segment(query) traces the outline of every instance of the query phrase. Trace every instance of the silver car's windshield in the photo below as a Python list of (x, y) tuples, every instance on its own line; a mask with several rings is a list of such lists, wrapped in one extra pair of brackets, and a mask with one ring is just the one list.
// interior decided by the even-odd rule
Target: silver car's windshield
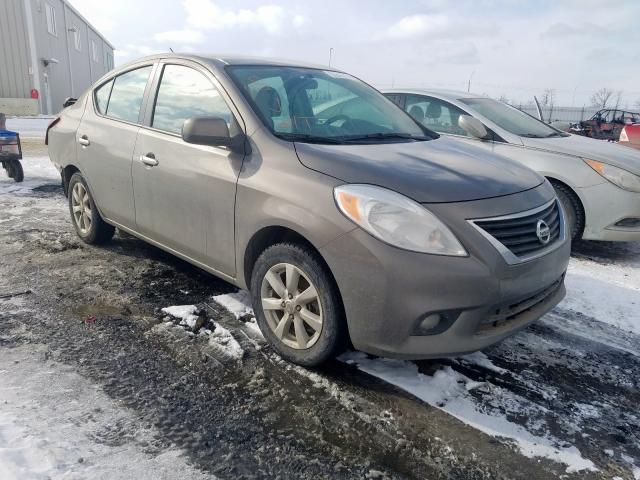
[(272, 66), (228, 66), (226, 70), (264, 123), (277, 136), (286, 140), (322, 143), (357, 143), (422, 141), (437, 138), (437, 134), (422, 127), (398, 107), (373, 88), (352, 76), (339, 72), (311, 68)]
[(516, 135), (531, 138), (543, 138), (564, 136), (566, 135), (557, 130), (529, 115), (507, 104), (488, 98), (462, 98), (461, 102), (473, 108), (473, 109), (505, 130)]

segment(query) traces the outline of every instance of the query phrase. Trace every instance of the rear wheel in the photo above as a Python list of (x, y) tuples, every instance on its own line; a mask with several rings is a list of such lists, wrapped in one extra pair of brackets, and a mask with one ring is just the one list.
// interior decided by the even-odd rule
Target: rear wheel
[(551, 182), (565, 212), (567, 230), (572, 240), (578, 240), (581, 238), (585, 223), (585, 217), (583, 208), (581, 203), (577, 196), (570, 188), (563, 184), (555, 182)]
[(23, 168), (19, 160), (13, 160), (8, 164), (11, 171), (10, 177), (13, 178), (15, 182), (22, 182), (24, 179), (24, 175)]
[(104, 222), (98, 211), (85, 181), (80, 173), (75, 173), (71, 178), (69, 185), (69, 206), (72, 220), (77, 234), (85, 243), (92, 244), (100, 244), (109, 241), (113, 236), (115, 231), (114, 227)]
[(276, 351), (284, 358), (300, 365), (308, 367), (318, 366), (341, 352), (346, 346), (347, 337), (341, 301), (337, 289), (332, 278), (314, 252), (300, 245), (284, 243), (269, 247), (260, 255), (254, 267), (251, 280), (251, 289), (252, 299), (258, 323), (263, 334)]

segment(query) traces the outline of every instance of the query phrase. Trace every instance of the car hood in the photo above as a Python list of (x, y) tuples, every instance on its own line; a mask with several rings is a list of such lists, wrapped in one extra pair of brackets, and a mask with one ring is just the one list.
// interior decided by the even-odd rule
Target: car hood
[(578, 135), (571, 135), (567, 137), (556, 137), (541, 139), (521, 137), (524, 146), (548, 151), (591, 159), (616, 166), (624, 169), (637, 175), (640, 175), (640, 153), (633, 149), (602, 140), (598, 140)]
[(327, 145), (296, 143), (295, 147), (301, 163), (307, 167), (349, 183), (360, 183), (378, 185), (406, 195), (418, 202), (429, 203), (469, 201), (512, 194), (533, 188), (543, 183), (544, 179), (532, 170), (512, 160), (456, 140), (441, 137), (437, 140), (400, 143), (382, 143), (359, 145)]

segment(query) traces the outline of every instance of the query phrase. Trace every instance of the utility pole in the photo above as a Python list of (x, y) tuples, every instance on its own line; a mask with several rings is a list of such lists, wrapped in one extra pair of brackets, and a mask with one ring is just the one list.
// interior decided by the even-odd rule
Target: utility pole
[(471, 74), (468, 80), (468, 86), (467, 91), (469, 94), (470, 90), (471, 83), (474, 73), (475, 75), (475, 69)]
[(334, 50), (332, 46), (329, 50), (329, 67), (331, 67), (332, 60), (333, 54), (333, 50)]

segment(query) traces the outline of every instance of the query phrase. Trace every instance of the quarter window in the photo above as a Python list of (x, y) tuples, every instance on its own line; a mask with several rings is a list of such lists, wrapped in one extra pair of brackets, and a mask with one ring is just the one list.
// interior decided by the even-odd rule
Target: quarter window
[(406, 99), (405, 109), (410, 116), (423, 125), (428, 128), (439, 133), (465, 136), (469, 134), (463, 129), (459, 127), (458, 122), (460, 115), (465, 115), (464, 111), (447, 102), (431, 97), (412, 95), (408, 95)]
[(47, 26), (47, 31), (52, 35), (57, 36), (56, 13), (54, 7), (48, 3), (45, 3), (45, 11)]
[(141, 107), (148, 78), (151, 71), (152, 66), (147, 66), (122, 74), (115, 78), (108, 101), (106, 115), (113, 118), (123, 120), (134, 123), (138, 122)]
[(205, 75), (189, 67), (178, 65), (165, 65), (157, 96), (152, 123), (153, 128), (177, 134), (181, 133), (183, 124), (188, 118), (200, 116), (217, 117), (225, 119), (230, 128), (233, 120), (233, 115), (217, 89)]
[(95, 100), (97, 109), (100, 114), (106, 114), (109, 98), (114, 81), (112, 80), (105, 84), (104, 84), (95, 91)]

